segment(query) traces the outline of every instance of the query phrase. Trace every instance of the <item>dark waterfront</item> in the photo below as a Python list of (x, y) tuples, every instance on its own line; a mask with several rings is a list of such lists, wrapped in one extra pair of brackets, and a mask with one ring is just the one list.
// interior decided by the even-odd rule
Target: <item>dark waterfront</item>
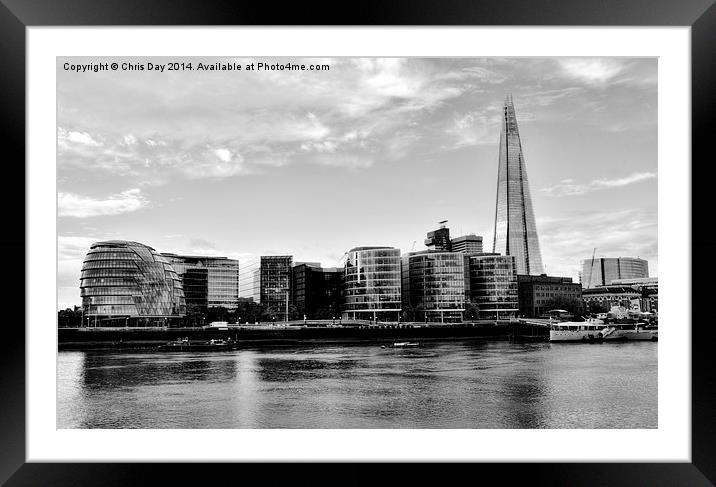
[(244, 349), (232, 352), (196, 353), (176, 353), (105, 351), (58, 352), (57, 428), (501, 428), (657, 428), (657, 342), (638, 342), (587, 344), (515, 343), (504, 341), (464, 340), (427, 343), (420, 349), (383, 349), (374, 345), (311, 345)]

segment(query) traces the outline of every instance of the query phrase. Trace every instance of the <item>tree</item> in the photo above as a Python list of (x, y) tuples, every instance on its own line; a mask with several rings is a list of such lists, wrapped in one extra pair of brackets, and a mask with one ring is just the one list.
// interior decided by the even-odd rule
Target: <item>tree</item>
[(479, 316), (480, 310), (478, 305), (473, 303), (468, 303), (465, 310), (464, 315), (464, 320), (478, 320)]
[(64, 328), (69, 327), (80, 327), (82, 319), (82, 311), (80, 307), (75, 308), (77, 309), (66, 308), (68, 309), (58, 311), (58, 327)]

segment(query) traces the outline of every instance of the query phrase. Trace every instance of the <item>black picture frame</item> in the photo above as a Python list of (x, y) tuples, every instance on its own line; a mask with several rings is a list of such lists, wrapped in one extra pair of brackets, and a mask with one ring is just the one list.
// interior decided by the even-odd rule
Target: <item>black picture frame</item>
[[(679, 283), (692, 288), (692, 303), (706, 310), (713, 287), (708, 270), (711, 256), (716, 248), (716, 240), (707, 229), (712, 219), (708, 197), (714, 170), (709, 152), (716, 112), (716, 7), (713, 0), (529, 0), (449, 1), (404, 0), (388, 2), (364, 1), (357, 4), (339, 4), (335, 2), (290, 3), (279, 8), (269, 3), (226, 1), (121, 0), (0, 0), (0, 101), (6, 172), (4, 223), (9, 231), (1, 243), (6, 265), (5, 276), (25, 275), (18, 256), (31, 257), (26, 253), (25, 215), (15, 210), (24, 194), (25, 168), (25, 84), (26, 26), (202, 25), (402, 25), (691, 26), (692, 123), (692, 257), (704, 260), (697, 272), (692, 273), (692, 282)], [(43, 485), (105, 485), (184, 484), (201, 478), (215, 484), (235, 484), (258, 475), (275, 483), (277, 474), (289, 481), (334, 482), (375, 480), (371, 465), (359, 464), (320, 466), (299, 463), (282, 469), (263, 465), (217, 465), (98, 463), (26, 463), (25, 440), (25, 352), (24, 307), (15, 302), (20, 284), (26, 292), (23, 279), (5, 278), (6, 314), (2, 324), (2, 351), (0, 357), (0, 481), (8, 486)], [(716, 369), (711, 360), (715, 329), (705, 314), (692, 328), (692, 463), (581, 463), (465, 464), (440, 467), (418, 464), (391, 469), (402, 481), (458, 478), (463, 475), (471, 482), (493, 478), (503, 482), (533, 485), (678, 485), (703, 486), (716, 484)], [(687, 331), (693, 319), (688, 315), (680, 325)], [(54, 333), (54, 323), (47, 323), (48, 333)]]

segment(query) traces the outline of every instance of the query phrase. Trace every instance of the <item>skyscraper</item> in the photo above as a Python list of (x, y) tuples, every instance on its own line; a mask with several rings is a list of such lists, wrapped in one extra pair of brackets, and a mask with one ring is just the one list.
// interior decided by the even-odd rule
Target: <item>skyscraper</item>
[(526, 170), (512, 97), (508, 95), (504, 103), (500, 138), (498, 178), (493, 252), (514, 256), (518, 275), (539, 275), (544, 272)]

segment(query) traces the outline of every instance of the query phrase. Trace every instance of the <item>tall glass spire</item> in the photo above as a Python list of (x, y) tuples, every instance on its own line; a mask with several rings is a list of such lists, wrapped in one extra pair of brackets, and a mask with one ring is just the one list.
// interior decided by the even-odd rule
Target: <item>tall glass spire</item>
[(493, 252), (514, 256), (518, 274), (538, 275), (544, 273), (526, 170), (512, 97), (511, 93), (506, 98), (504, 103), (500, 139), (498, 179)]

